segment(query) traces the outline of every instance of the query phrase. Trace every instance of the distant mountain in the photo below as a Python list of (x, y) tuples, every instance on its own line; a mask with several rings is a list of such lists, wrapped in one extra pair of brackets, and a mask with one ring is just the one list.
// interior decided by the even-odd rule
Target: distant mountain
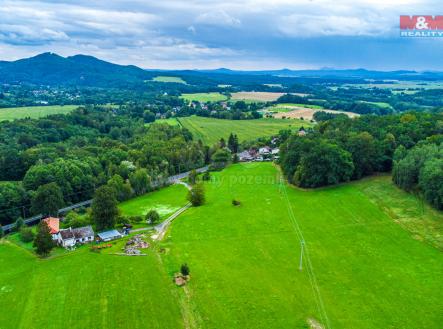
[(376, 71), (359, 68), (360, 69), (340, 69), (326, 68), (315, 70), (292, 70), (287, 68), (278, 70), (240, 71), (242, 70), (231, 70), (224, 68), (218, 68), (220, 69), (208, 70), (197, 70), (199, 72), (219, 74), (242, 75), (268, 75), (284, 77), (299, 77), (322, 78), (329, 78), (334, 79), (338, 78), (355, 79), (374, 79), (378, 80), (383, 79), (396, 79), (401, 80), (422, 78), (426, 79), (430, 78), (443, 79), (443, 72), (421, 72), (404, 70), (392, 71)]
[(91, 56), (77, 55), (66, 58), (53, 53), (44, 53), (33, 57), (10, 62), (0, 61), (0, 82), (5, 83), (30, 83), (42, 85), (66, 85), (99, 86), (122, 85), (140, 82), (152, 78), (152, 74), (142, 69), (132, 65), (128, 66), (113, 64), (96, 58)]
[(63, 57), (53, 53), (44, 53), (33, 57), (10, 62), (6, 61), (0, 61), (0, 83), (16, 84), (21, 83), (28, 83), (40, 85), (61, 86), (132, 87), (159, 75), (179, 76), (187, 81), (188, 85), (173, 86), (181, 90), (198, 86), (204, 88), (224, 83), (236, 85), (255, 85), (263, 83), (282, 83), (291, 84), (295, 82), (309, 82), (313, 79), (318, 79), (322, 81), (335, 80), (389, 80), (443, 80), (443, 72), (390, 71), (374, 71), (363, 69), (349, 69), (341, 70), (330, 68), (315, 70), (291, 70), (286, 68), (279, 70), (245, 71), (222, 68), (211, 70), (147, 70), (131, 65), (119, 65), (104, 61), (91, 56), (79, 55)]

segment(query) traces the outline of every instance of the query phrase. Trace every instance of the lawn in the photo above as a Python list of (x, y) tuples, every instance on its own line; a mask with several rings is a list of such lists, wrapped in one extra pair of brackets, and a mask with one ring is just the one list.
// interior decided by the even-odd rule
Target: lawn
[(157, 82), (172, 83), (176, 83), (187, 84), (181, 77), (165, 76), (156, 76), (158, 77), (154, 77), (152, 80)]
[(179, 118), (181, 125), (190, 130), (195, 139), (201, 139), (206, 145), (211, 145), (218, 141), (222, 136), (226, 141), (229, 136), (230, 132), (238, 135), (240, 141), (256, 139), (260, 137), (266, 137), (278, 134), (279, 130), (287, 129), (298, 130), (302, 125), (306, 128), (312, 125), (306, 121), (296, 120), (270, 119), (266, 118), (253, 120), (227, 120), (195, 116)]
[(37, 118), (42, 117), (53, 114), (66, 114), (72, 111), (78, 107), (77, 105), (55, 105), (53, 106), (36, 106), (24, 107), (4, 108), (0, 108), (0, 121), (7, 120), (20, 119), (29, 117), (32, 118)]
[(158, 212), (162, 220), (166, 218), (185, 205), (187, 202), (186, 198), (187, 194), (187, 190), (185, 186), (181, 184), (175, 184), (159, 190), (142, 195), (119, 204), (119, 207), (123, 215), (132, 216), (145, 216), (149, 210), (153, 209)]
[[(394, 221), (389, 210), (378, 205), (372, 192), (368, 195), (363, 192), (368, 188), (383, 189), (389, 182), (384, 179), (369, 179), (356, 183), (311, 191), (280, 186), (277, 171), (271, 164), (253, 164), (233, 165), (222, 173), (212, 173), (213, 179), (206, 186), (207, 203), (202, 207), (190, 209), (175, 222), (163, 247), (171, 250), (163, 258), (170, 276), (182, 262), (187, 262), (191, 270), (192, 279), (186, 290), (179, 292), (190, 328), (308, 328), (307, 323), (311, 318), (321, 323), (327, 328), (440, 328), (443, 321), (443, 291), (441, 287), (443, 268), (443, 254), (437, 249), (414, 238), (412, 234)], [(299, 227), (305, 243), (303, 270), (299, 271), (300, 243)], [(396, 189), (391, 189), (390, 197), (402, 204), (405, 194)], [(230, 205), (233, 198), (242, 202), (238, 208)]]
[(223, 101), (227, 100), (227, 96), (217, 92), (212, 92), (210, 93), (185, 93), (180, 96), (180, 98), (182, 98), (190, 102), (192, 101), (205, 102), (216, 102)]

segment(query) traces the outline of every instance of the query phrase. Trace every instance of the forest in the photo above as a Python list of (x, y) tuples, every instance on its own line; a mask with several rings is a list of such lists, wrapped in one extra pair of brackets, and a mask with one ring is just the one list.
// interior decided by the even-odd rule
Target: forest
[[(0, 125), (0, 166), (2, 170), (0, 174), (0, 224), (6, 224), (21, 216), (40, 213), (41, 209), (35, 200), (48, 189), (63, 196), (60, 206), (92, 198), (95, 189), (111, 180), (116, 183), (129, 181), (131, 190), (138, 194), (144, 193), (152, 181), (202, 166), (209, 161), (212, 150), (201, 143), (194, 141), (191, 134), (184, 128), (164, 124), (146, 125), (142, 114), (140, 119), (124, 109), (120, 110), (116, 109), (89, 106), (80, 108), (67, 115), (55, 115), (40, 119), (27, 119), (4, 122)], [(129, 194), (119, 200), (132, 196)], [(122, 190), (129, 186), (122, 186)]]
[(393, 170), (393, 179), (396, 184), (403, 189), (422, 193), (425, 199), (435, 207), (441, 209), (443, 205), (443, 178), (442, 153), (443, 131), (443, 114), (409, 112), (402, 115), (394, 115), (378, 116), (368, 115), (353, 119), (340, 115), (329, 120), (320, 122), (311, 133), (303, 137), (292, 135), (282, 144), (281, 166), (288, 180), (297, 186), (310, 188), (336, 184), (358, 179), (379, 172), (388, 172)]

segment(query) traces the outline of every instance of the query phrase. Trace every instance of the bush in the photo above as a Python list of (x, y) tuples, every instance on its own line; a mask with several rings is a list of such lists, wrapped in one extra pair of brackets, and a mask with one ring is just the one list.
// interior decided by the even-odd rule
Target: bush
[(116, 224), (119, 225), (123, 226), (125, 224), (129, 224), (131, 221), (129, 217), (128, 216), (120, 215), (119, 215), (116, 220)]
[(238, 206), (242, 203), (240, 201), (233, 199), (232, 201), (232, 205), (237, 206)]
[(181, 265), (181, 269), (180, 271), (183, 276), (186, 276), (190, 274), (190, 270), (188, 265), (185, 263)]
[(150, 224), (154, 224), (154, 223), (159, 221), (160, 220), (160, 216), (156, 210), (150, 210), (146, 215), (146, 221)]
[(196, 184), (189, 192), (188, 195), (188, 199), (192, 204), (194, 206), (198, 206), (202, 205), (205, 201), (205, 195), (203, 186), (200, 182), (200, 184)]
[(206, 171), (202, 176), (203, 181), (209, 181), (210, 179), (210, 175), (209, 171)]
[(25, 243), (26, 243), (30, 242), (34, 240), (35, 235), (31, 228), (29, 227), (24, 226), (20, 228), (20, 240)]
[(16, 223), (16, 230), (19, 231), (21, 231), (19, 230), (23, 227), (24, 223), (24, 220), (20, 217), (16, 220), (15, 225)]
[(131, 222), (135, 223), (139, 223), (143, 221), (143, 217), (141, 216), (131, 216), (130, 219)]

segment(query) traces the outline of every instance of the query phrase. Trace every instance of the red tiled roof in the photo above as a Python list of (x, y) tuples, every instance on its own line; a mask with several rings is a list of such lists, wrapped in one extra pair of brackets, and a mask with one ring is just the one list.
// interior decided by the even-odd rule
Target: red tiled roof
[(44, 220), (46, 224), (47, 224), (50, 229), (50, 233), (53, 234), (55, 234), (59, 232), (59, 222), (60, 224), (59, 218), (49, 217), (45, 219)]

